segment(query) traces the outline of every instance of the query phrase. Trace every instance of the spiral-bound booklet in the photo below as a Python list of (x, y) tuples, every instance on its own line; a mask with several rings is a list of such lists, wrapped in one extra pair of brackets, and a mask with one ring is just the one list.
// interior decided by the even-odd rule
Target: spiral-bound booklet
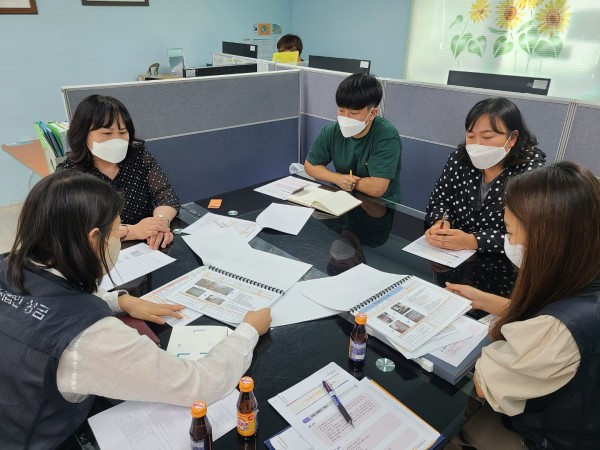
[(470, 301), (447, 290), (414, 276), (409, 275), (394, 283), (350, 309), (350, 313), (355, 315), (360, 312), (368, 315), (367, 326), (377, 331), (408, 352), (413, 352), (426, 343), (471, 308)]
[(201, 266), (158, 289), (152, 293), (171, 303), (180, 304), (218, 320), (230, 324), (240, 324), (248, 311), (260, 309), (269, 306), (285, 292), (280, 289), (227, 271), (214, 266)]

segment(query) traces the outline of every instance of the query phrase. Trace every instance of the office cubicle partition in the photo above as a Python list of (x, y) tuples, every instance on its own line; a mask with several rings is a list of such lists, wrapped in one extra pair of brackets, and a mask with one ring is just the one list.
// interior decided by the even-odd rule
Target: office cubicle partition
[[(314, 140), (323, 126), (336, 120), (335, 90), (347, 74), (324, 70), (262, 62), (271, 72), (190, 79), (63, 88), (69, 118), (82, 98), (93, 93), (112, 95), (122, 100), (130, 110), (135, 122), (138, 136), (148, 140), (148, 145), (174, 183), (184, 202), (285, 175), (291, 161), (304, 161)], [(478, 101), (491, 96), (506, 96), (518, 105), (529, 127), (539, 140), (539, 147), (547, 154), (549, 163), (563, 159), (580, 161), (600, 176), (600, 160), (597, 156), (596, 144), (600, 138), (597, 125), (600, 119), (600, 104), (572, 103), (562, 99), (479, 89), (418, 83), (383, 78), (385, 96), (379, 112), (399, 129), (403, 146), (401, 180), (402, 204), (415, 210), (414, 215), (423, 218), (429, 195), (449, 155), (464, 138), (464, 120), (469, 109)]]
[(592, 171), (596, 176), (600, 178), (600, 104), (594, 103), (579, 102), (573, 105), (573, 110), (572, 123), (568, 135), (566, 136), (564, 152), (559, 156), (564, 160), (571, 160), (580, 163)]
[(113, 96), (122, 101), (131, 113), (138, 137), (146, 140), (148, 148), (155, 156), (173, 184), (183, 203), (286, 175), (290, 163), (298, 160), (299, 101), (299, 70), (269, 72), (159, 81), (148, 83), (130, 83), (72, 87), (63, 88), (64, 99), (69, 119), (81, 100), (89, 95), (98, 94)]

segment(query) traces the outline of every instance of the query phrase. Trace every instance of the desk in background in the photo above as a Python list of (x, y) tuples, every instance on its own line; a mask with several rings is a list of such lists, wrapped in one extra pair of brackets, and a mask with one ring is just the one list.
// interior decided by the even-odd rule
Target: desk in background
[(13, 144), (2, 144), (1, 146), (4, 151), (41, 177), (44, 177), (50, 173), (48, 167), (40, 141), (36, 139), (29, 141), (21, 142)]
[[(402, 251), (401, 248), (424, 232), (422, 221), (402, 213), (377, 200), (364, 198), (364, 205), (339, 218), (314, 213), (297, 237), (265, 229), (249, 243), (255, 248), (294, 257), (314, 265), (304, 278), (315, 278), (337, 273), (363, 261), (380, 270), (404, 274), (410, 274), (431, 280), (432, 272), (428, 261)], [(259, 402), (260, 422), (257, 448), (264, 448), (263, 441), (288, 426), (285, 420), (268, 404), (267, 400), (302, 380), (332, 361), (346, 369), (348, 340), (352, 325), (345, 317), (335, 316), (316, 321), (277, 327), (259, 339), (248, 374), (255, 379), (255, 393)], [(415, 363), (406, 359), (381, 341), (371, 337), (368, 344), (367, 359), (364, 371), (352, 373), (358, 377), (366, 376), (372, 378), (447, 438), (452, 437), (481, 405), (474, 395), (472, 381), (467, 377), (454, 386), (423, 370)], [(144, 277), (137, 291), (129, 289), (133, 295), (140, 295), (156, 288), (197, 267), (202, 260), (176, 235), (173, 244), (165, 251), (177, 261)], [(220, 195), (223, 200), (221, 209), (210, 211), (224, 215), (231, 210), (239, 211), (239, 218), (252, 220), (275, 199), (255, 192), (250, 187)], [(180, 215), (188, 222), (205, 213), (209, 198), (184, 206)], [(216, 443), (219, 448), (237, 448), (237, 435), (234, 429)], [(161, 340), (162, 347), (166, 348), (171, 332), (171, 327), (150, 324)], [(388, 358), (396, 362), (395, 370), (383, 373), (374, 365), (377, 358)], [(193, 323), (203, 325), (223, 325), (204, 315)], [(173, 223), (174, 227), (182, 226), (177, 219)], [(368, 216), (367, 211), (378, 216)]]

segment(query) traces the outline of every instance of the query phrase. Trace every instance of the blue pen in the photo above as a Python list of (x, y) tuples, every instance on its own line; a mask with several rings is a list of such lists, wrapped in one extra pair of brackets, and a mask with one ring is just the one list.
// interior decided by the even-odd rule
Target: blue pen
[(331, 387), (327, 381), (323, 379), (322, 383), (324, 388), (340, 412), (347, 423), (354, 427), (352, 419), (347, 411), (340, 401)]

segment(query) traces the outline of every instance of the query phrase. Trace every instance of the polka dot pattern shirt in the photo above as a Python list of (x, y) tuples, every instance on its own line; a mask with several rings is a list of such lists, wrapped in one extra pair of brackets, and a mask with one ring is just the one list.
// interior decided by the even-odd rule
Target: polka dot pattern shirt
[(481, 203), (480, 193), (483, 172), (468, 164), (461, 164), (457, 157), (458, 151), (452, 152), (430, 196), (425, 219), (427, 228), (442, 218), (444, 211), (448, 211), (448, 218), (453, 228), (459, 229), (476, 237), (478, 245), (478, 251), (483, 252), (503, 253), (505, 228), (503, 217), (504, 212), (503, 197), (505, 186), (510, 177), (538, 167), (544, 165), (546, 156), (542, 151), (535, 148), (527, 162), (506, 168), (493, 182), (485, 199)]
[[(121, 218), (123, 224), (136, 224), (141, 220), (147, 217), (151, 217), (155, 208), (163, 205), (170, 206), (178, 210), (180, 203), (178, 197), (165, 174), (154, 157), (146, 149), (142, 149), (133, 159), (124, 161), (119, 164), (119, 171), (116, 177), (112, 180), (93, 166), (85, 172), (93, 175), (108, 183), (119, 192), (123, 193), (124, 201), (124, 207)], [(63, 170), (78, 169), (67, 160), (56, 168)]]

